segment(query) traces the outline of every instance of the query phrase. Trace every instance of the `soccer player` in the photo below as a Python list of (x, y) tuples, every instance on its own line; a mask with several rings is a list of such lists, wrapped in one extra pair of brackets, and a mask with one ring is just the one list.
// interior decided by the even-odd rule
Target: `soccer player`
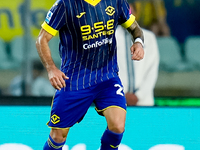
[[(76, 123), (81, 121), (92, 103), (94, 103), (96, 107), (96, 111), (101, 115), (105, 117), (107, 122), (107, 127), (101, 138), (101, 150), (117, 150), (122, 138), (125, 126), (126, 110), (126, 102), (121, 82), (118, 76), (117, 55), (115, 32), (117, 25), (121, 25), (125, 28), (132, 34), (134, 42), (131, 48), (132, 59), (139, 60), (144, 57), (143, 42), (143, 34), (134, 17), (129, 10), (129, 6), (126, 0), (57, 0), (48, 13), (37, 40), (36, 45), (40, 58), (48, 73), (49, 80), (54, 88), (57, 89), (53, 100), (50, 119), (48, 125), (51, 129), (49, 137), (42, 150), (61, 150), (66, 140), (69, 129)], [(59, 51), (61, 58), (61, 65), (60, 70), (56, 67), (52, 59), (48, 43), (58, 31), (60, 38)]]

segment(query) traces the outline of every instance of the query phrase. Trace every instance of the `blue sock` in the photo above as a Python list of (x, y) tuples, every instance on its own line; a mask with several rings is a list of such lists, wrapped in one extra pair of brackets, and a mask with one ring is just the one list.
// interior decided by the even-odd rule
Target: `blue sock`
[(107, 128), (103, 135), (101, 139), (101, 146), (100, 150), (118, 150), (119, 145), (121, 142), (123, 135), (123, 133), (117, 134), (119, 133), (115, 133), (111, 131), (108, 129)]
[(54, 141), (53, 140), (50, 136), (49, 137), (43, 148), (43, 150), (62, 150), (63, 145), (64, 147), (65, 142), (61, 143), (57, 143)]

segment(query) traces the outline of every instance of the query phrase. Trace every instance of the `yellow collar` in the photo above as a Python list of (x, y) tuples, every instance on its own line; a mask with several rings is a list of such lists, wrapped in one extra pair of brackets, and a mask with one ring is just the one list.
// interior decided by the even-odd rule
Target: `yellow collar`
[(93, 6), (95, 6), (102, 0), (83, 0)]

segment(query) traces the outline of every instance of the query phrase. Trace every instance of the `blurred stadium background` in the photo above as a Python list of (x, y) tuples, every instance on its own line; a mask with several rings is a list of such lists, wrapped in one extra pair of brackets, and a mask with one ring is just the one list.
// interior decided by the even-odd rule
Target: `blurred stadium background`
[[(128, 108), (127, 126), (127, 131), (122, 143), (130, 147), (123, 146), (129, 150), (133, 149), (140, 150), (146, 150), (158, 144), (175, 144), (182, 145), (187, 150), (195, 150), (200, 149), (200, 137), (198, 126), (200, 122), (199, 118), (200, 94), (200, 8), (200, 0), (164, 0), (167, 13), (167, 22), (171, 31), (171, 36), (167, 37), (157, 37), (160, 55), (160, 67), (158, 79), (155, 88), (155, 107), (132, 107)], [(51, 97), (32, 97), (30, 91), (32, 83), (32, 61), (39, 58), (35, 46), (35, 40), (40, 30), (40, 26), (44, 19), (48, 10), (56, 0), (1, 0), (0, 3), (0, 100), (1, 128), (0, 145), (7, 143), (22, 143), (29, 146), (34, 150), (40, 150), (48, 135), (49, 129), (45, 126), (50, 109)], [(88, 150), (98, 149), (99, 145), (101, 132), (105, 127), (104, 121), (98, 120), (91, 122), (91, 120), (95, 120), (97, 116), (91, 107), (87, 116), (83, 123), (80, 124), (80, 129), (76, 128), (71, 131), (75, 136), (70, 137), (69, 146), (69, 150), (79, 143), (86, 143)], [(21, 74), (23, 80), (22, 85), (22, 96), (18, 97), (13, 96), (9, 91), (10, 86), (13, 79)], [(51, 43), (50, 47), (52, 51), (54, 61), (59, 67), (60, 61), (57, 49), (58, 45), (58, 36)], [(78, 149), (84, 150), (84, 145), (79, 145)], [(86, 132), (92, 129), (95, 129), (92, 134)], [(45, 72), (43, 77), (47, 78)], [(95, 143), (91, 147), (90, 143)]]

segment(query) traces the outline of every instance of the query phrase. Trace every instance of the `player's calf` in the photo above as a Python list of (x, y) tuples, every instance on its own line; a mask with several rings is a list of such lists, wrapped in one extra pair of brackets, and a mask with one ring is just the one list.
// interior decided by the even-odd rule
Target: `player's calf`
[(43, 150), (62, 150), (63, 145), (64, 146), (66, 139), (69, 129), (54, 129), (52, 128), (48, 139), (44, 146)]
[(58, 143), (54, 141), (51, 137), (50, 135), (49, 137), (43, 148), (43, 150), (62, 150), (63, 145), (64, 147), (65, 141), (61, 143)]
[(123, 132), (121, 133), (115, 133), (111, 131), (107, 128), (103, 135), (101, 139), (101, 146), (100, 150), (118, 150), (119, 145), (121, 142), (123, 136)]

